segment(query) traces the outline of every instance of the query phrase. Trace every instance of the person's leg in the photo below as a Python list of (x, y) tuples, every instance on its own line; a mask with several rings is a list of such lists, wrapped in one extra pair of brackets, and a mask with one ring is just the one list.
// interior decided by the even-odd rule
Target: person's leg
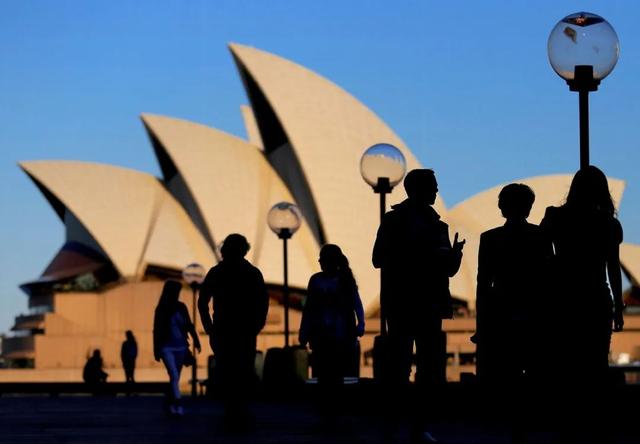
[[(411, 439), (417, 442), (435, 442), (435, 440), (425, 428), (425, 416), (428, 421), (433, 421), (436, 414), (439, 410), (439, 405), (443, 400), (442, 395), (446, 382), (446, 334), (441, 330), (442, 321), (438, 318), (424, 318), (418, 328), (415, 340), (416, 348), (416, 370), (414, 391), (409, 398), (410, 406), (410, 429)], [(425, 403), (425, 399), (430, 400)]]
[(179, 404), (181, 396), (179, 388), (180, 371), (184, 360), (184, 352), (181, 352), (165, 348), (161, 352), (161, 357), (169, 376), (170, 382), (170, 393), (169, 391), (170, 404), (174, 410)]

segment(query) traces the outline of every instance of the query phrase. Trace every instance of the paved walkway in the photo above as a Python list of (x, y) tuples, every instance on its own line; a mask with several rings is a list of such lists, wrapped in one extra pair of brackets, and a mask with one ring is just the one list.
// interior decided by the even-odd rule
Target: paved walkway
[[(163, 410), (163, 398), (158, 396), (108, 397), (73, 396), (53, 398), (46, 396), (8, 396), (0, 398), (0, 443), (152, 443), (156, 444), (205, 443), (279, 443), (382, 443), (383, 419), (370, 411), (365, 414), (342, 413), (335, 427), (329, 428), (321, 421), (312, 405), (301, 401), (262, 401), (254, 404), (252, 410), (256, 418), (256, 431), (242, 435), (224, 433), (221, 422), (222, 410), (219, 402), (205, 398), (185, 399), (186, 416), (179, 418), (167, 417)], [(467, 420), (451, 420), (435, 422), (430, 429), (440, 442), (446, 444), (508, 444), (511, 437), (505, 427), (472, 424)], [(629, 430), (607, 442), (624, 444), (640, 442), (640, 434), (634, 436)], [(530, 434), (530, 443), (552, 442), (551, 434), (543, 431), (535, 431)], [(406, 426), (398, 431), (393, 442), (406, 443)]]

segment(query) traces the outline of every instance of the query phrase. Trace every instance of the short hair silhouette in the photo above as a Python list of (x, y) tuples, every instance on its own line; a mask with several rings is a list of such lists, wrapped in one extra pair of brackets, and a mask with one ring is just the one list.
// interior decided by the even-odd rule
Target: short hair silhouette
[(404, 179), (403, 184), (406, 192), (409, 198), (419, 197), (427, 191), (435, 191), (437, 184), (434, 171), (431, 169), (415, 169), (408, 172)]
[(610, 215), (615, 215), (615, 207), (610, 193), (607, 179), (605, 174), (597, 167), (591, 165), (586, 168), (579, 170), (575, 175), (572, 181), (565, 205), (572, 208), (579, 209), (595, 209), (603, 211)]
[(535, 200), (535, 194), (529, 186), (519, 183), (515, 183), (504, 186), (499, 194), (498, 205), (503, 215), (507, 219), (526, 219), (529, 215), (533, 204)]
[(242, 258), (246, 255), (250, 248), (250, 246), (247, 240), (244, 236), (240, 234), (235, 233), (227, 236), (223, 243), (221, 248), (221, 252), (223, 259), (237, 259)]

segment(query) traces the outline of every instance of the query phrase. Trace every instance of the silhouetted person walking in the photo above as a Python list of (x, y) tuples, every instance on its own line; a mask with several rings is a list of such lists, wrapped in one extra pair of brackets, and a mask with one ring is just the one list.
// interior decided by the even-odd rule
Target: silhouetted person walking
[[(464, 241), (459, 242), (457, 232), (452, 246), (450, 242), (448, 227), (433, 208), (438, 190), (434, 171), (427, 169), (417, 169), (409, 172), (403, 180), (408, 199), (393, 207), (384, 217), (378, 232), (373, 252), (373, 265), (382, 269), (382, 302), (387, 319), (391, 350), (389, 364), (392, 382), (403, 385), (408, 382), (411, 369), (414, 342), (416, 347), (416, 382), (420, 387), (436, 389), (446, 383), (446, 339), (442, 329), (442, 319), (452, 318), (452, 306), (449, 288), (449, 277), (454, 276), (460, 266)], [(429, 441), (430, 437), (421, 433), (414, 426), (413, 439)]]
[(309, 344), (313, 352), (314, 371), (320, 383), (341, 383), (344, 376), (355, 376), (354, 368), (358, 363), (357, 350), (358, 340), (364, 333), (365, 324), (363, 307), (358, 291), (356, 282), (346, 257), (337, 245), (327, 244), (321, 248), (319, 260), (322, 271), (313, 275), (308, 283), (308, 293), (302, 316), (299, 334), (299, 341), (301, 345)]
[(535, 372), (536, 360), (542, 355), (536, 352), (539, 346), (541, 334), (546, 325), (541, 320), (547, 318), (543, 310), (548, 310), (548, 285), (547, 264), (553, 252), (551, 244), (538, 226), (526, 222), (536, 196), (534, 192), (525, 184), (509, 184), (502, 189), (499, 195), (498, 205), (506, 221), (504, 225), (485, 232), (480, 236), (477, 283), (477, 329), (473, 339), (477, 346), (477, 375), (484, 388), (487, 401), (504, 406), (500, 416), (510, 421), (515, 428), (514, 442), (520, 442), (524, 431), (522, 423), (526, 421), (528, 401), (525, 382)]
[(93, 351), (92, 356), (88, 358), (83, 370), (83, 380), (91, 387), (94, 394), (99, 394), (101, 391), (101, 387), (107, 382), (108, 374), (103, 369), (103, 361), (100, 350), (97, 349)]
[[(269, 302), (267, 290), (261, 272), (244, 258), (250, 247), (245, 237), (239, 234), (231, 234), (225, 239), (221, 248), (222, 261), (209, 270), (200, 290), (198, 306), (203, 326), (209, 337), (211, 348), (216, 358), (215, 379), (225, 403), (225, 424), (232, 429), (241, 429), (248, 426), (249, 417), (247, 407), (249, 392), (256, 382), (255, 365), (256, 337), (265, 325)], [(209, 310), (209, 303), (213, 300), (213, 316)]]
[(573, 414), (584, 413), (583, 420), (595, 427), (601, 422), (610, 402), (605, 398), (598, 403), (593, 401), (605, 393), (608, 377), (608, 357), (612, 330), (621, 331), (624, 326), (619, 247), (623, 237), (622, 228), (615, 215), (615, 210), (605, 174), (593, 165), (577, 172), (573, 178), (565, 204), (559, 207), (548, 207), (540, 226), (553, 243), (555, 251), (554, 263), (555, 297), (553, 307), (558, 313), (556, 327), (558, 334), (555, 345), (564, 358), (561, 362), (575, 367), (572, 372), (560, 373), (562, 388), (569, 387), (566, 398), (578, 411)]
[(125, 333), (127, 339), (122, 343), (120, 356), (125, 374), (125, 380), (129, 383), (134, 383), (135, 364), (138, 352), (137, 342), (131, 330), (127, 330)]
[(181, 282), (173, 280), (166, 280), (158, 304), (155, 310), (153, 333), (154, 343), (154, 356), (157, 362), (161, 359), (165, 366), (170, 380), (169, 403), (169, 412), (174, 415), (182, 416), (184, 411), (181, 401), (181, 395), (179, 387), (180, 375), (181, 370), (187, 359), (191, 357), (189, 349), (188, 335), (190, 335), (195, 344), (196, 349), (199, 353), (201, 349), (199, 340), (185, 304), (179, 301), (179, 297), (182, 286)]

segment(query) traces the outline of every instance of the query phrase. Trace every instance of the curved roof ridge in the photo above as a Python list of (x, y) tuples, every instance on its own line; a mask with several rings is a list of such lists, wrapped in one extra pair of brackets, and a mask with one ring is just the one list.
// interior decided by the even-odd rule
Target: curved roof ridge
[[(147, 253), (153, 243), (151, 239), (158, 226), (173, 224), (173, 230), (172, 240), (187, 243), (189, 252), (184, 260), (198, 260), (213, 264), (212, 254), (206, 249), (186, 214), (154, 176), (126, 168), (91, 162), (71, 161), (36, 161), (20, 163), (21, 167), (44, 190), (60, 202), (82, 226), (100, 248), (105, 252), (120, 274), (125, 277), (139, 277), (144, 270), (144, 264), (155, 259)], [(168, 217), (174, 221), (158, 222)], [(67, 220), (63, 213), (62, 218), (66, 225)], [(174, 260), (179, 260), (182, 256), (176, 255)], [(68, 234), (72, 227), (67, 226)], [(185, 264), (175, 264), (181, 267)]]
[[(179, 174), (191, 194), (206, 227), (217, 245), (230, 233), (242, 233), (252, 246), (247, 258), (262, 269), (265, 279), (273, 283), (282, 283), (281, 252), (277, 237), (269, 230), (266, 219), (268, 211), (275, 203), (285, 200), (294, 202), (293, 196), (265, 158), (264, 153), (257, 147), (240, 138), (214, 128), (180, 119), (170, 117), (145, 114), (143, 120), (148, 129), (153, 132), (174, 163)], [(318, 247), (305, 220), (299, 230), (289, 243), (291, 285), (306, 289), (309, 276), (316, 270)]]
[[(389, 143), (398, 147), (406, 157), (408, 170), (422, 167), (419, 161), (386, 123), (365, 105), (338, 85), (305, 67), (276, 55), (251, 47), (233, 43), (229, 46), (244, 82), (258, 124), (269, 161), (291, 187), (302, 180), (308, 185), (311, 198), (319, 216), (319, 226), (324, 235), (324, 241), (339, 244), (349, 258), (360, 287), (365, 306), (370, 312), (377, 306), (379, 287), (378, 273), (371, 264), (371, 249), (379, 223), (379, 202), (369, 186), (365, 184), (360, 175), (360, 159), (365, 149), (377, 143)], [(397, 203), (406, 196), (401, 185), (387, 198), (390, 204)], [(443, 215), (447, 211), (439, 197), (435, 208)], [(283, 129), (271, 134), (267, 132), (274, 121)], [(291, 174), (292, 168), (300, 168), (299, 174)]]

